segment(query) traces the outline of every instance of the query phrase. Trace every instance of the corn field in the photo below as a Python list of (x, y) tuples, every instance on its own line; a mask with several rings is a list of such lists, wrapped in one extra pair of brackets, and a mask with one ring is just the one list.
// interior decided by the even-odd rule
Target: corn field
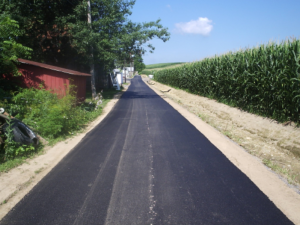
[(205, 59), (201, 61), (189, 64), (172, 69), (159, 71), (154, 74), (154, 78), (159, 82), (175, 87), (186, 90), (192, 93), (211, 98), (240, 108), (247, 111), (265, 116), (270, 117), (279, 121), (293, 121), (299, 124), (300, 100), (300, 41), (295, 39), (282, 42), (278, 44), (272, 43), (254, 48), (235, 52), (230, 52), (223, 55)]

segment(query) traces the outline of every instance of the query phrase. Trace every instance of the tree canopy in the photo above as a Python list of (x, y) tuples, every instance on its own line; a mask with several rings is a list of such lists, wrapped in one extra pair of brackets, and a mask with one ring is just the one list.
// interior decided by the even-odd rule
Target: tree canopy
[(0, 75), (9, 73), (11, 74), (18, 75), (18, 72), (16, 64), (19, 57), (26, 57), (30, 55), (30, 53), (31, 49), (22, 45), (23, 44), (17, 43), (17, 41), (18, 37), (22, 35), (22, 31), (19, 30), (19, 26), (17, 22), (17, 21), (11, 19), (7, 16), (3, 15), (0, 15)]
[(143, 58), (141, 56), (137, 55), (138, 56), (134, 57), (134, 70), (139, 72), (143, 71), (146, 67), (146, 66), (143, 61)]
[(3, 0), (0, 4), (0, 9), (3, 14), (12, 16), (10, 17), (19, 22), (22, 33), (18, 40), (20, 43), (33, 49), (32, 60), (80, 70), (87, 70), (91, 61), (103, 64), (107, 70), (113, 69), (115, 60), (123, 60), (128, 61), (131, 54), (142, 56), (149, 49), (151, 53), (155, 48), (150, 45), (146, 46), (146, 43), (153, 38), (158, 38), (166, 42), (170, 36), (166, 28), (161, 25), (160, 20), (142, 23), (134, 23), (127, 18), (132, 14), (131, 10), (135, 3), (135, 0), (90, 0), (91, 4), (91, 13), (92, 23), (88, 24), (87, 17), (88, 11), (87, 0)]

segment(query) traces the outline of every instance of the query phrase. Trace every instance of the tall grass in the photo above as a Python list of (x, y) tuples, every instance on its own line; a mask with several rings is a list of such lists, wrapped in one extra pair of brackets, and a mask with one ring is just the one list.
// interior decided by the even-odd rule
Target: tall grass
[(159, 82), (186, 90), (193, 93), (223, 101), (248, 111), (273, 118), (280, 121), (290, 120), (299, 123), (300, 103), (300, 41), (296, 39), (291, 39), (278, 44), (272, 43), (254, 48), (242, 50), (237, 52), (230, 52), (221, 56), (216, 56), (212, 58), (207, 58), (201, 61), (172, 69), (161, 70), (156, 72), (155, 79)]

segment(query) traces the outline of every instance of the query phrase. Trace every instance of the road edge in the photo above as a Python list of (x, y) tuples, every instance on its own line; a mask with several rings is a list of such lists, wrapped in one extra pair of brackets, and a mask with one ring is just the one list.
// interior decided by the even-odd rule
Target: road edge
[(0, 220), (21, 200), (22, 200), (25, 195), (29, 193), (32, 188), (41, 180), (83, 139), (85, 135), (98, 125), (109, 113), (114, 107), (128, 87), (128, 86), (122, 90), (124, 91), (118, 93), (114, 95), (113, 99), (110, 100), (104, 108), (102, 114), (88, 125), (84, 132), (78, 133), (77, 135), (57, 143), (52, 147), (46, 150), (44, 154), (40, 155), (28, 160), (28, 161), (17, 167), (12, 169), (6, 173), (0, 174), (0, 195), (1, 193), (0, 202)]
[(142, 79), (146, 85), (156, 93), (184, 117), (198, 130), (214, 145), (242, 172), (277, 206), (293, 223), (300, 224), (300, 195), (280, 179), (277, 174), (276, 174), (267, 167), (257, 158), (250, 154), (244, 149), (236, 143), (228, 138), (217, 130), (183, 107), (168, 97), (151, 85), (151, 86), (143, 79)]

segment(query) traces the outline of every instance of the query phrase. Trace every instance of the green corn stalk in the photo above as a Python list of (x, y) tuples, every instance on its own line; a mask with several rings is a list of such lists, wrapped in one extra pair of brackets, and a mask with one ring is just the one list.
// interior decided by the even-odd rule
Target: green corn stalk
[(201, 61), (185, 65), (172, 69), (161, 70), (156, 73), (155, 80), (162, 83), (186, 90), (192, 93), (216, 99), (222, 101), (228, 102), (244, 110), (273, 118), (279, 121), (291, 120), (300, 123), (300, 55), (300, 41), (296, 39), (287, 40), (278, 44), (274, 43), (270, 43), (253, 48), (235, 52), (230, 52), (223, 55), (205, 59)]

